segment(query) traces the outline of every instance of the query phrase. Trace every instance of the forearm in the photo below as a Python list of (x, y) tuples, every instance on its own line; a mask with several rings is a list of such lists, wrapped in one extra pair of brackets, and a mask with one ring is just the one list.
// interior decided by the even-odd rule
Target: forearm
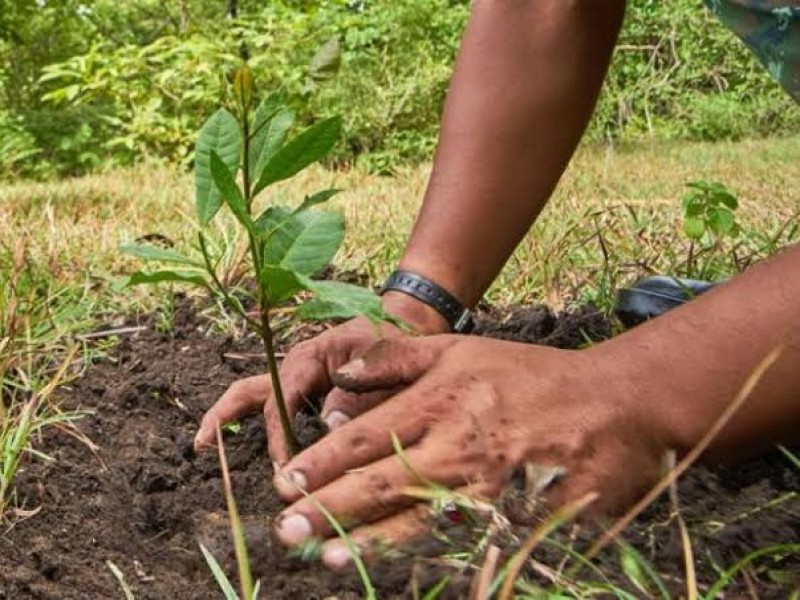
[(435, 280), (467, 305), (473, 306), (491, 283), (547, 201), (570, 158), (592, 114), (624, 13), (624, 0), (477, 0), (463, 42), (445, 107), (439, 145), (423, 206), (400, 265)]
[(670, 445), (684, 451), (693, 446), (720, 416), (761, 361), (775, 348), (783, 347), (778, 360), (764, 375), (745, 403), (711, 445), (710, 454), (716, 457), (734, 456), (771, 443), (800, 441), (800, 245), (781, 254), (668, 314), (598, 347), (617, 354), (624, 373), (621, 377), (628, 382), (628, 393), (642, 403), (655, 403), (647, 408), (663, 423)]

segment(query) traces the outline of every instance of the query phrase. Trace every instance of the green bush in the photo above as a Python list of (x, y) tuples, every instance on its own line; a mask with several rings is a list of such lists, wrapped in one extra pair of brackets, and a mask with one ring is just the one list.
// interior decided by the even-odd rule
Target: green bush
[(33, 136), (25, 130), (20, 118), (14, 116), (5, 111), (0, 111), (0, 178), (10, 178), (31, 173), (31, 159), (38, 153)]
[[(60, 171), (82, 171), (101, 162), (130, 163), (144, 156), (186, 164), (192, 160), (193, 133), (202, 118), (222, 102), (225, 87), (220, 74), (236, 65), (240, 45), (246, 44), (255, 77), (269, 90), (281, 85), (297, 111), (299, 125), (310, 125), (313, 115), (343, 114), (345, 136), (331, 160), (340, 164), (360, 160), (378, 172), (390, 172), (397, 164), (429, 159), (435, 144), (442, 104), (460, 37), (469, 14), (469, 2), (441, 0), (349, 0), (240, 2), (240, 17), (235, 21), (213, 18), (225, 2), (191, 1), (191, 20), (169, 13), (155, 21), (153, 0), (135, 0), (121, 14), (106, 0), (95, 0), (95, 20), (113, 20), (113, 28), (91, 28), (92, 35), (61, 36), (76, 49), (72, 57), (33, 68), (29, 54), (25, 72), (37, 73), (27, 94), (0, 103), (0, 109), (19, 117), (22, 129), (31, 133), (39, 151), (38, 160), (51, 163)], [(743, 45), (702, 7), (700, 0), (631, 0), (620, 42), (589, 133), (591, 140), (643, 138), (716, 140), (800, 132), (800, 113)], [(310, 77), (309, 62), (322, 45), (334, 38), (339, 39), (341, 68), (332, 78)], [(130, 20), (130, 33), (116, 33)]]

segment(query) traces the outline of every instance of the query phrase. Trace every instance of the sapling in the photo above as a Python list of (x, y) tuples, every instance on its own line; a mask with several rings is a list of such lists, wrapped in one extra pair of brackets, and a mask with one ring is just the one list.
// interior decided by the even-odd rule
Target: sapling
[[(683, 230), (690, 241), (688, 264), (689, 276), (694, 275), (696, 256), (695, 245), (702, 243), (701, 251), (719, 251), (725, 238), (736, 238), (742, 230), (736, 219), (736, 211), (739, 205), (738, 199), (728, 188), (719, 182), (698, 180), (688, 183), (689, 192), (683, 197), (682, 205), (683, 213)], [(705, 277), (708, 263), (697, 276)]]
[[(324, 157), (333, 147), (340, 136), (341, 118), (335, 117), (319, 121), (293, 137), (287, 136), (294, 123), (294, 115), (280, 92), (270, 95), (256, 106), (251, 72), (245, 63), (234, 72), (231, 108), (221, 108), (208, 118), (200, 130), (195, 150), (195, 194), (200, 260), (185, 256), (174, 250), (139, 244), (124, 245), (123, 251), (143, 259), (175, 264), (175, 269), (133, 273), (128, 283), (182, 282), (201, 286), (223, 298), (230, 307), (240, 315), (263, 342), (274, 398), (289, 452), (294, 455), (299, 449), (284, 398), (275, 351), (275, 340), (271, 317), (274, 308), (304, 292), (311, 297), (297, 306), (294, 315), (300, 319), (338, 319), (363, 315), (374, 321), (386, 319), (379, 298), (371, 290), (339, 282), (313, 280), (313, 276), (327, 266), (340, 247), (344, 232), (343, 215), (317, 209), (340, 190), (325, 189), (306, 197), (295, 207), (270, 204), (259, 209), (255, 200), (271, 186), (293, 176)], [(251, 273), (256, 286), (257, 318), (246, 311), (241, 301), (225, 287), (217, 273), (218, 262), (214, 257), (205, 229), (217, 215), (223, 204), (227, 206), (246, 235)]]

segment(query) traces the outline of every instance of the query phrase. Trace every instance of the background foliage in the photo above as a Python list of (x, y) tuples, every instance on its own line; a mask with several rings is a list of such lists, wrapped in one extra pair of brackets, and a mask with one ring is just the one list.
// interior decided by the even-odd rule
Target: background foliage
[[(396, 165), (428, 159), (435, 144), (441, 106), (461, 33), (469, 14), (469, 3), (462, 0), (279, 0), (238, 2), (239, 19), (225, 18), (229, 3), (217, 0), (133, 0), (122, 3), (111, 0), (0, 0), (0, 177), (81, 173), (101, 164), (128, 164), (143, 158), (185, 164), (192, 160), (193, 135), (204, 116), (213, 111), (223, 96), (225, 74), (236, 62), (241, 42), (247, 43), (256, 80), (269, 89), (282, 85), (298, 113), (298, 125), (309, 125), (313, 116), (343, 115), (345, 136), (334, 154), (336, 163), (362, 161), (377, 172), (390, 172)], [(800, 131), (800, 113), (739, 42), (706, 12), (699, 0), (630, 0), (628, 18), (590, 134), (593, 139), (629, 140), (643, 137), (715, 140)], [(335, 38), (339, 40), (341, 66), (335, 75), (322, 71), (311, 77), (308, 64), (322, 45)]]

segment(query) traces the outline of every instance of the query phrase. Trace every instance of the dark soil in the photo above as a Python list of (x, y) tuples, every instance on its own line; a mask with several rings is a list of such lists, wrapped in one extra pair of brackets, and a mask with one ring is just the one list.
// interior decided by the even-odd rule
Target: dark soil
[[(255, 341), (206, 335), (207, 324), (187, 302), (179, 303), (171, 333), (156, 332), (153, 318), (142, 321), (148, 329), (122, 340), (110, 357), (92, 366), (84, 377), (62, 391), (63, 407), (90, 412), (78, 423), (85, 440), (51, 428), (39, 445), (54, 461), (29, 460), (18, 479), (19, 500), (29, 509), (39, 508), (39, 513), (18, 522), (0, 536), (0, 599), (124, 597), (106, 562), (111, 561), (122, 570), (137, 599), (193, 599), (222, 597), (197, 546), (202, 541), (228, 569), (232, 564), (232, 545), (229, 540), (218, 464), (214, 452), (195, 458), (190, 450), (192, 437), (203, 413), (234, 379), (263, 370)], [(700, 582), (714, 582), (717, 572), (756, 549), (800, 540), (800, 473), (778, 454), (726, 469), (693, 469), (679, 485), (683, 514), (691, 529)], [(262, 581), (262, 597), (275, 599), (360, 598), (362, 589), (355, 574), (331, 574), (316, 564), (288, 556), (269, 536), (269, 520), (282, 506), (270, 488), (271, 473), (260, 418), (247, 420), (238, 434), (228, 436), (227, 448), (234, 488), (248, 530), (255, 573)], [(490, 311), (480, 319), (478, 331), (485, 335), (571, 348), (610, 336), (612, 324), (593, 309), (557, 316), (541, 306), (508, 312)], [(670, 521), (668, 503), (659, 501), (625, 535), (653, 565), (669, 587), (679, 593), (684, 589), (681, 547), (676, 522)], [(410, 598), (450, 573), (453, 582), (443, 597), (466, 597), (473, 572), (456, 573), (439, 560), (417, 556), (376, 565), (372, 574), (381, 598)], [(786, 580), (800, 578), (798, 551), (789, 556), (759, 560), (728, 589), (732, 597), (754, 586), (762, 598), (787, 596)], [(642, 596), (620, 568), (616, 551), (601, 557), (603, 571), (616, 583)], [(301, 416), (303, 437), (310, 439), (322, 433), (313, 418)], [(561, 556), (551, 547), (543, 547), (537, 556), (540, 561), (556, 566)], [(318, 325), (294, 333), (284, 346), (320, 332)]]

